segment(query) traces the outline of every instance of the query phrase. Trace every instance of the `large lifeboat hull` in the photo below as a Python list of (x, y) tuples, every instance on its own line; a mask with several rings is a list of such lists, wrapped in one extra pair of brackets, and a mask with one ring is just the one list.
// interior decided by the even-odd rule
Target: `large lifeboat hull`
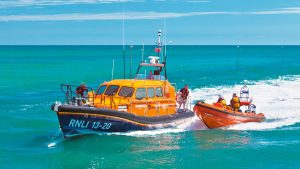
[(52, 110), (56, 111), (59, 121), (60, 127), (63, 133), (64, 137), (87, 134), (102, 133), (122, 132), (126, 132), (144, 130), (151, 130), (163, 128), (167, 128), (174, 127), (194, 117), (194, 113), (191, 111), (179, 111), (175, 114), (166, 116), (150, 117), (145, 117), (137, 116), (131, 113), (125, 112), (121, 112), (107, 109), (90, 107), (67, 105), (52, 105)]
[(261, 113), (260, 114), (250, 113), (245, 113), (229, 110), (222, 107), (217, 106), (199, 102), (194, 106), (194, 111), (199, 118), (200, 119), (204, 122), (207, 127), (213, 129), (213, 128), (217, 128), (224, 127), (241, 123), (254, 122), (261, 122), (265, 120), (265, 116)]

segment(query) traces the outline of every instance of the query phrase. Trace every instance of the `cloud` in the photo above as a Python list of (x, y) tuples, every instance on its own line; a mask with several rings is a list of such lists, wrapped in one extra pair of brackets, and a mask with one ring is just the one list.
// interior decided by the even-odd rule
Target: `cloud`
[[(92, 14), (88, 14), (74, 13), (72, 14), (63, 14), (41, 15), (11, 15), (1, 16), (0, 14), (0, 21), (62, 21), (93, 20), (122, 20), (123, 18), (123, 13), (112, 13)], [(170, 13), (148, 12), (130, 12), (124, 14), (124, 18), (127, 20), (149, 19), (173, 18), (174, 18), (203, 15), (213, 15), (224, 14), (228, 14), (228, 12), (199, 12), (177, 13)]]
[(245, 14), (263, 15), (274, 15), (278, 14), (276, 15), (281, 14), (300, 14), (300, 7), (295, 7), (291, 8), (282, 8), (277, 10), (261, 11), (249, 12)]
[[(183, 13), (169, 12), (155, 12), (151, 11), (145, 12), (126, 12), (124, 15), (125, 20), (139, 20), (152, 19), (171, 18), (175, 18), (195, 16), (208, 15), (258, 15), (293, 14), (300, 14), (300, 7), (295, 7), (293, 8), (283, 8), (278, 10), (262, 11), (238, 12), (222, 12), (218, 11), (214, 12), (187, 12)], [(95, 20), (121, 20), (123, 19), (123, 13), (101, 13), (92, 14), (74, 13), (69, 14), (62, 14), (28, 15), (0, 15), (0, 22), (21, 21), (74, 21)]]
[(133, 2), (137, 2), (140, 0), (7, 0), (5, 1), (0, 1), (0, 8), (9, 8), (16, 7), (35, 6), (45, 6), (62, 5), (83, 4), (87, 4), (106, 3), (116, 3)]

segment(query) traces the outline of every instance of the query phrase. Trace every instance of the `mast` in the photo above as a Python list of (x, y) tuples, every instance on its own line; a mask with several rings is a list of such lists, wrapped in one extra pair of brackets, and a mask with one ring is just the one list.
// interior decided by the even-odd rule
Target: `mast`
[(157, 50), (156, 50), (158, 54), (159, 59), (160, 58), (161, 46), (161, 36), (162, 32), (160, 28), (158, 31), (158, 39)]
[(114, 59), (113, 57), (112, 64), (112, 81), (114, 78)]
[(143, 42), (142, 51), (142, 60), (140, 61), (144, 62), (144, 44)]
[(239, 64), (240, 60), (239, 62), (240, 58), (240, 47), (241, 46), (237, 45), (237, 51), (236, 64), (236, 69), (238, 70), (240, 66), (240, 62)]
[[(164, 71), (164, 76), (166, 81), (167, 80), (166, 65), (166, 60), (165, 58), (164, 62), (160, 62), (160, 58), (161, 60), (163, 57), (166, 57), (166, 53), (165, 55), (163, 50), (162, 52), (163, 43), (162, 45), (161, 36), (162, 32), (160, 28), (158, 31), (158, 39), (155, 46), (155, 50), (154, 50), (157, 54), (157, 56), (149, 56), (149, 59), (151, 59), (149, 64), (143, 61), (144, 51), (144, 44), (143, 42), (142, 56), (142, 60), (137, 70), (137, 74), (138, 74), (141, 67), (146, 66), (151, 66), (155, 68), (154, 73), (158, 73), (158, 75), (161, 75), (161, 72)], [(161, 54), (161, 58), (160, 57), (160, 52)]]
[(130, 80), (132, 77), (132, 51), (134, 46), (132, 44), (130, 47)]
[(123, 18), (122, 22), (123, 20), (122, 25), (122, 38), (123, 50), (122, 54), (123, 52), (123, 77), (125, 80), (126, 76), (125, 78), (126, 73), (125, 60), (125, 44), (124, 29), (125, 29), (124, 26), (124, 18), (125, 20), (124, 13), (124, 8), (123, 11)]
[(162, 61), (162, 62), (165, 61), (167, 52), (167, 40), (166, 42), (167, 38), (167, 36), (166, 38), (167, 34), (166, 19), (165, 17), (164, 19), (164, 32), (165, 30), (164, 37), (164, 47), (165, 45), (164, 50), (164, 57)]
[(164, 21), (164, 27), (165, 31), (164, 38), (164, 44), (165, 42), (164, 46), (165, 44), (164, 55), (164, 60), (163, 58), (164, 63), (165, 77), (167, 81), (167, 75), (166, 70), (167, 72), (166, 68), (166, 64), (167, 58), (166, 60), (167, 48), (167, 40), (166, 42), (167, 38), (166, 35), (167, 37), (167, 32), (166, 19)]

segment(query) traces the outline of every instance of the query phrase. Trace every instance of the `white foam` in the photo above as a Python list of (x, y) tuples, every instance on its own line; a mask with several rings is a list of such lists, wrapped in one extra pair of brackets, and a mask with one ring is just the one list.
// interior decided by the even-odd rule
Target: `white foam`
[(164, 129), (151, 130), (145, 131), (135, 131), (124, 133), (113, 133), (119, 135), (134, 136), (138, 136), (136, 137), (142, 136), (140, 137), (147, 136), (154, 136), (162, 134), (171, 133), (177, 133), (182, 132), (185, 130), (178, 128), (168, 128)]
[(49, 143), (48, 146), (47, 144), (48, 148), (52, 148), (56, 146), (56, 143), (55, 142), (51, 142), (53, 143)]
[[(248, 86), (250, 89), (250, 95), (253, 96), (254, 101), (253, 102), (257, 107), (257, 113), (261, 112), (265, 114), (267, 121), (260, 123), (246, 123), (232, 126), (226, 129), (239, 130), (265, 130), (283, 127), (284, 126), (288, 126), (300, 122), (300, 76), (284, 76), (277, 79), (260, 81), (256, 82), (252, 81)], [(207, 88), (195, 89), (191, 91), (191, 95), (194, 101), (197, 100), (204, 99), (206, 103), (211, 103), (216, 101), (219, 94), (223, 95), (228, 103), (231, 97), (232, 93), (239, 93), (240, 89), (243, 85), (226, 86), (223, 86)]]
[(30, 109), (36, 108), (37, 107), (41, 105), (39, 104), (33, 104), (29, 105), (27, 104), (25, 105), (21, 105), (22, 108), (18, 109), (21, 111), (26, 111)]
[(201, 121), (200, 121), (198, 117), (195, 116), (195, 117), (185, 122), (178, 126), (176, 127), (178, 128), (186, 131), (189, 130), (206, 130), (208, 129), (205, 124)]
[(173, 128), (169, 128), (153, 130), (143, 131), (135, 131), (123, 133), (106, 133), (109, 135), (124, 135), (129, 136), (142, 137), (147, 136), (145, 137), (151, 136), (149, 137), (154, 136), (162, 134), (173, 133), (178, 133), (186, 131), (195, 130), (206, 130), (207, 128), (196, 116), (187, 120), (183, 123)]

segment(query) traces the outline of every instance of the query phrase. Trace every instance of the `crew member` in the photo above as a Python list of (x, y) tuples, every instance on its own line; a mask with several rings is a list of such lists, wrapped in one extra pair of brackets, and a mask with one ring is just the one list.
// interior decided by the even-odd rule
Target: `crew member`
[(221, 104), (225, 109), (227, 105), (226, 106), (226, 101), (222, 95), (219, 95), (219, 98), (217, 102)]
[(186, 103), (189, 93), (188, 89), (188, 85), (185, 85), (184, 88), (183, 87), (180, 91), (182, 100), (179, 106), (179, 110), (180, 109), (182, 104), (183, 104), (184, 111), (186, 111)]
[(85, 84), (84, 83), (80, 83), (82, 84), (76, 88), (76, 94), (79, 96), (83, 97), (84, 96), (84, 92), (88, 92), (88, 90)]
[(239, 111), (240, 105), (240, 100), (238, 96), (237, 97), (236, 93), (233, 93), (233, 94), (232, 98), (230, 102), (231, 106), (232, 107), (234, 111)]

